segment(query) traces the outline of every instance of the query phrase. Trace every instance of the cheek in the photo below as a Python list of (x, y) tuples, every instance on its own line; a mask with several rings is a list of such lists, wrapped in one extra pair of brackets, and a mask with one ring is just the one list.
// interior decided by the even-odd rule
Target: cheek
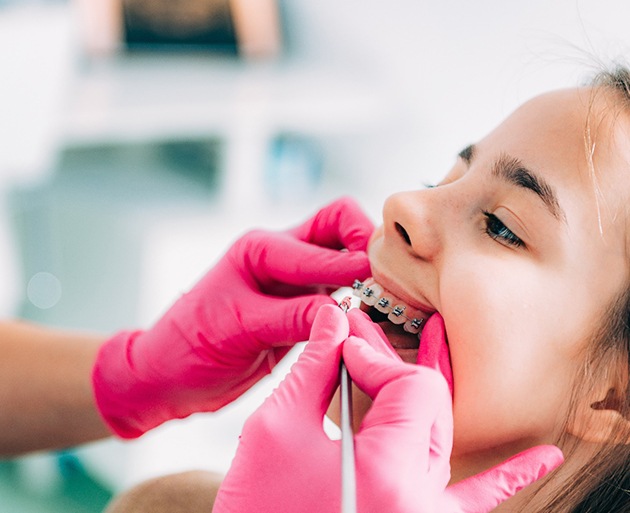
[(445, 320), (450, 347), (455, 389), (455, 451), (507, 443), (521, 439), (543, 438), (553, 432), (558, 422), (558, 412), (566, 401), (569, 381), (574, 370), (563, 350), (556, 312), (550, 312), (555, 306), (541, 298), (544, 288), (537, 286), (535, 276), (527, 273), (516, 273), (512, 264), (504, 271), (500, 264), (493, 266), (493, 273), (485, 272), (486, 267), (472, 263), (474, 268), (482, 271), (471, 271), (470, 259), (458, 277), (457, 266), (450, 266), (448, 276), (441, 280), (442, 314)]

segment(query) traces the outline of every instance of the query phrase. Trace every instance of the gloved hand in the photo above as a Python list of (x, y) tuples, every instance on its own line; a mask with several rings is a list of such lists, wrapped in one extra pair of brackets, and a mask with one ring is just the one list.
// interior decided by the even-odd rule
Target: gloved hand
[(369, 275), (369, 264), (365, 250), (374, 225), (351, 199), (343, 198), (324, 208), (303, 225), (286, 232), (253, 231), (240, 238), (215, 266), (188, 293), (183, 295), (150, 330), (119, 333), (102, 345), (93, 369), (93, 387), (98, 408), (111, 430), (123, 438), (133, 438), (170, 419), (182, 418), (199, 411), (214, 411), (235, 399), (268, 373), (293, 344), (307, 339), (315, 315), (320, 306), (334, 302), (326, 293)]
[(373, 398), (374, 402), (355, 438), (355, 449), (358, 513), (477, 513), (489, 511), (533, 481), (545, 475), (563, 461), (559, 449), (549, 446), (533, 448), (488, 471), (451, 486), (449, 462), (452, 442), (452, 404), (447, 381), (438, 370), (446, 349), (442, 318), (437, 314), (430, 319), (424, 330), (421, 343), (428, 349), (426, 361), (433, 368), (405, 363), (383, 346), (383, 341), (361, 312), (352, 309), (348, 315), (352, 331), (370, 335), (368, 341), (351, 336), (344, 341), (350, 330), (345, 315), (333, 306), (323, 306), (315, 319), (309, 343), (283, 383), (246, 422), (236, 456), (218, 494), (213, 513), (239, 513), (247, 510), (262, 513), (338, 513), (340, 509), (340, 443), (329, 439), (322, 429), (323, 417), (338, 382), (339, 366), (341, 353), (354, 382)]

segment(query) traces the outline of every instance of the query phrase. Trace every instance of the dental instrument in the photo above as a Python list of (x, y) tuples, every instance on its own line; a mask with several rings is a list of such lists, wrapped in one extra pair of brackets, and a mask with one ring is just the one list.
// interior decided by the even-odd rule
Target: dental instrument
[[(356, 496), (356, 476), (354, 446), (353, 430), (352, 423), (352, 382), (345, 364), (342, 359), (340, 366), (340, 392), (341, 414), (340, 418), (341, 440), (341, 513), (357, 513)], [(346, 313), (351, 305), (351, 299), (348, 296), (339, 303), (340, 308)]]
[(342, 486), (342, 492), (341, 513), (356, 513), (356, 478), (355, 465), (354, 442), (352, 426), (352, 409), (351, 386), (351, 379), (345, 365), (342, 360), (341, 367), (341, 462)]

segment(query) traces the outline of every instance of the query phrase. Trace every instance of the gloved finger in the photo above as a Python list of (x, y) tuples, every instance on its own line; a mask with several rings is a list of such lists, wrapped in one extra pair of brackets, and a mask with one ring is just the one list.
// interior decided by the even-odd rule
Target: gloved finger
[[(364, 419), (356, 440), (381, 454), (385, 460), (379, 457), (378, 461), (387, 461), (390, 469), (403, 464), (411, 457), (416, 465), (416, 470), (425, 474), (431, 470), (437, 455), (448, 462), (452, 443), (452, 427), (451, 402), (447, 386), (442, 376), (433, 370), (394, 360), (388, 355), (378, 352), (364, 341), (351, 336), (344, 344), (343, 358), (355, 383), (374, 400), (373, 404)], [(440, 464), (439, 472), (444, 473), (444, 467)]]
[(351, 335), (344, 343), (343, 352), (344, 361), (355, 384), (374, 401), (372, 411), (378, 403), (384, 403), (383, 410), (387, 414), (389, 404), (403, 404), (406, 410), (397, 413), (417, 423), (418, 427), (430, 428), (435, 422), (438, 412), (446, 406), (451, 410), (451, 400), (448, 394), (448, 388), (443, 376), (433, 370), (403, 362), (375, 349), (363, 340)]
[(242, 382), (242, 386), (233, 386), (230, 391), (225, 393), (225, 397), (229, 396), (235, 398), (239, 397), (256, 383), (268, 375), (273, 369), (289, 352), (293, 348), (292, 344), (271, 349), (261, 350), (259, 358), (250, 365), (250, 374), (246, 381)]
[(355, 384), (373, 400), (374, 400), (381, 389), (387, 384), (415, 372), (415, 366), (403, 362), (399, 359), (394, 359), (384, 346), (374, 347), (363, 339), (351, 335), (343, 346), (343, 357), (351, 377)]
[(441, 373), (445, 378), (452, 397), (454, 392), (454, 383), (449, 351), (448, 346), (445, 325), (442, 316), (437, 312), (428, 319), (422, 332), (420, 340), (420, 347), (418, 353), (417, 364), (434, 369)]
[[(430, 451), (421, 453), (428, 458), (427, 467), (434, 477), (434, 481), (445, 488), (448, 483), (450, 475), (450, 457), (453, 441), (453, 418), (450, 386), (448, 386), (449, 396), (443, 399), (442, 406), (437, 408), (433, 415), (431, 409), (426, 406), (426, 397), (421, 397), (409, 402), (406, 407), (415, 409), (422, 412), (425, 421), (423, 435), (424, 439), (419, 438), (422, 447), (428, 447)], [(354, 334), (353, 330), (360, 331), (368, 336), (372, 341), (371, 346), (382, 354), (388, 355), (396, 362), (402, 363), (398, 355), (384, 339), (384, 334), (376, 336), (378, 327), (364, 314), (352, 309), (347, 315), (350, 322), (350, 332)], [(432, 343), (439, 342), (443, 349), (439, 350), (432, 347), (427, 348), (429, 353), (423, 358), (427, 363), (431, 363), (432, 357), (446, 351), (446, 366), (450, 372), (450, 362), (445, 342), (440, 338), (444, 333), (443, 324), (440, 317), (428, 327), (428, 336)], [(428, 373), (422, 386), (422, 394), (432, 393), (434, 385), (441, 390), (449, 384), (436, 373)], [(381, 398), (377, 397), (372, 408), (378, 411), (378, 402), (386, 400), (385, 394), (381, 394)], [(371, 418), (369, 412), (365, 422), (366, 427), (371, 422), (380, 422)], [(441, 373), (438, 365), (430, 365), (431, 368)], [(357, 379), (357, 385), (361, 388), (366, 385)], [(344, 348), (344, 353), (351, 350), (347, 341), (348, 349)], [(437, 385), (431, 384), (434, 380), (441, 383)], [(373, 391), (363, 390), (370, 395)]]
[(363, 279), (371, 274), (367, 254), (362, 251), (343, 252), (333, 249), (325, 248), (296, 239), (285, 233), (251, 232), (242, 239), (234, 256), (237, 260), (236, 266), (245, 261), (252, 276), (262, 283), (271, 280), (291, 285), (302, 286), (322, 285), (333, 286), (343, 286), (351, 284), (354, 279)]
[(303, 241), (324, 247), (338, 249), (346, 248), (351, 251), (365, 251), (370, 237), (374, 229), (374, 225), (353, 198), (344, 197), (337, 200), (320, 210), (311, 218), (300, 226), (290, 230), (291, 234)]
[[(437, 414), (432, 430), (430, 442), (429, 467), (429, 472), (436, 487), (441, 490), (445, 489), (451, 478), (451, 469), (450, 462), (453, 443), (453, 429), (454, 431), (452, 403), (450, 399), (450, 391), (448, 401), (444, 401), (443, 406)], [(444, 380), (442, 384), (446, 384)]]
[(464, 513), (482, 513), (490, 511), (525, 487), (548, 474), (564, 462), (562, 451), (557, 447), (548, 445), (531, 448), (484, 472), (455, 484), (447, 488), (446, 494), (450, 504), (457, 505), (457, 511)]
[(269, 360), (269, 366), (270, 370), (274, 368), (288, 353), (294, 346), (281, 346), (283, 347), (278, 347), (271, 350)]
[[(227, 511), (295, 511), (294, 504), (318, 504), (326, 511), (332, 511), (339, 503), (339, 444), (330, 440), (323, 430), (324, 411), (338, 382), (341, 345), (349, 332), (345, 314), (336, 306), (324, 305), (315, 319), (309, 343), (283, 382), (245, 422), (236, 454), (216, 500), (214, 510)], [(312, 486), (312, 472), (301, 472), (307, 465), (319, 470), (318, 486)], [(283, 483), (283, 476), (291, 475), (291, 487)], [(249, 504), (244, 507), (243, 498)], [(251, 503), (247, 497), (253, 497)]]
[[(248, 313), (246, 323), (257, 328), (251, 331), (255, 338), (266, 346), (261, 349), (291, 345), (298, 342), (308, 340), (315, 319), (321, 307), (325, 305), (336, 305), (335, 300), (325, 295), (317, 294), (292, 298), (284, 298), (270, 297), (260, 301), (259, 307)], [(339, 313), (344, 314), (337, 306)]]
[(347, 313), (350, 330), (350, 334), (362, 339), (371, 345), (376, 350), (390, 356), (399, 362), (401, 358), (388, 341), (383, 331), (378, 324), (374, 323), (366, 313), (357, 308), (352, 308)]
[(345, 315), (338, 307), (331, 305), (324, 305), (320, 309), (314, 321), (309, 341), (288, 375), (275, 392), (267, 399), (271, 403), (270, 407), (282, 411), (289, 412), (293, 416), (300, 416), (305, 419), (316, 420), (320, 425), (339, 381), (339, 370), (342, 344), (348, 335), (348, 323)]
[[(430, 368), (441, 374), (448, 386), (451, 402), (454, 390), (451, 364), (444, 323), (443, 319), (439, 313), (435, 313), (428, 320), (421, 335), (417, 361), (418, 365)], [(430, 466), (436, 486), (442, 488), (446, 487), (450, 478), (450, 454), (452, 449), (453, 433), (452, 406), (442, 410), (436, 419), (431, 439)]]

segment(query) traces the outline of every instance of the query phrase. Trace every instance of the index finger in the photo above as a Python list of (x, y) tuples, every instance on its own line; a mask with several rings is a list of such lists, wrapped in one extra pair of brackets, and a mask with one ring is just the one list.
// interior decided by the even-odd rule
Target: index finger
[(371, 320), (367, 314), (358, 308), (348, 310), (347, 315), (350, 327), (350, 334), (362, 339), (372, 346), (376, 350), (390, 356), (398, 362), (401, 358), (388, 341), (383, 331), (380, 326)]
[(248, 243), (240, 245), (234, 256), (238, 260), (237, 265), (242, 261), (248, 265), (250, 274), (260, 280), (270, 279), (287, 285), (302, 286), (320, 285), (337, 287), (350, 284), (354, 279), (368, 276), (370, 271), (368, 257), (364, 251), (339, 251), (298, 240), (285, 233), (265, 232), (249, 232), (245, 239)]
[(355, 383), (375, 401), (363, 421), (357, 437), (357, 447), (368, 453), (379, 454), (378, 462), (387, 462), (388, 468), (401, 468), (413, 465), (415, 470), (423, 475), (428, 473), (445, 486), (448, 479), (448, 465), (452, 443), (452, 426), (451, 403), (447, 385), (443, 377), (435, 370), (398, 361), (378, 351), (360, 339), (350, 336), (344, 343), (343, 352), (344, 360)]
[(341, 249), (345, 248), (351, 251), (366, 251), (368, 241), (374, 229), (374, 225), (355, 200), (349, 197), (343, 197), (318, 211), (314, 216), (289, 232), (302, 241), (333, 249)]

